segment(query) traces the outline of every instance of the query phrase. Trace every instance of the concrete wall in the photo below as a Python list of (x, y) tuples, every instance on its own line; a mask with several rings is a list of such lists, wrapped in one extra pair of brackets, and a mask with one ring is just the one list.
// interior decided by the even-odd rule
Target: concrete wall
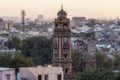
[(20, 68), (20, 74), (21, 78), (27, 78), (29, 80), (38, 80), (38, 75), (41, 75), (42, 76), (42, 80), (46, 80), (44, 78), (45, 75), (48, 75), (49, 80), (57, 80), (57, 75), (60, 74), (62, 75), (62, 80), (63, 80), (63, 72), (62, 67), (49, 67), (51, 68), (45, 67), (38, 68), (34, 67), (30, 67), (32, 68)]
[(23, 78), (27, 78), (29, 80), (37, 80), (35, 75), (33, 75), (31, 71), (30, 71), (26, 68), (20, 68), (20, 77)]
[(15, 80), (15, 70), (5, 70), (7, 71), (3, 71), (0, 73), (0, 77), (1, 79), (0, 80), (7, 80), (6, 77), (7, 74), (10, 74), (11, 78), (11, 80)]
[(2, 72), (0, 72), (0, 80), (2, 80)]

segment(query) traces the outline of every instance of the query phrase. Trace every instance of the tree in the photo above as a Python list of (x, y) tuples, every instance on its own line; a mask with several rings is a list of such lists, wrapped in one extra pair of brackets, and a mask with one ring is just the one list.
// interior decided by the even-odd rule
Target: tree
[(73, 65), (73, 70), (76, 72), (78, 72), (82, 70), (82, 54), (78, 52), (72, 52), (72, 58), (73, 62), (72, 67)]
[(99, 53), (96, 53), (94, 56), (95, 60), (96, 58), (97, 63), (97, 67), (100, 68), (108, 68), (106, 69), (111, 68), (112, 68), (112, 62), (113, 64), (112, 60), (110, 60), (107, 56), (107, 55)]
[(87, 26), (94, 27), (92, 26), (96, 25), (96, 23), (94, 19), (91, 19), (90, 22), (86, 23)]
[(98, 70), (90, 71), (82, 72), (77, 75), (76, 80), (115, 80), (116, 76), (115, 75), (112, 71), (112, 70), (107, 69), (109, 70), (103, 69), (96, 69)]
[(27, 57), (32, 57), (36, 65), (42, 65), (51, 63), (52, 57), (52, 52), (53, 54), (52, 49), (52, 39), (49, 39), (45, 37), (30, 37), (32, 38), (27, 38), (22, 41), (22, 53)]
[(6, 45), (6, 47), (7, 45), (9, 49), (15, 48), (16, 50), (20, 50), (21, 46), (21, 40), (17, 37), (15, 36), (11, 38), (5, 43)]
[(16, 72), (19, 72), (19, 67), (30, 67), (34, 66), (34, 62), (33, 62), (32, 58), (28, 58), (30, 57), (26, 58), (23, 54), (19, 53), (17, 54), (16, 54), (12, 60), (11, 65), (12, 63), (11, 67), (16, 69)]
[(12, 55), (13, 54), (7, 53), (2, 53), (4, 54), (0, 54), (0, 66), (5, 67), (11, 67)]
[(114, 55), (115, 59), (114, 57), (114, 68), (116, 69), (120, 69), (120, 54), (118, 54)]
[(18, 53), (14, 55), (13, 55), (10, 53), (2, 53), (4, 54), (0, 54), (0, 66), (2, 67), (6, 67), (15, 68), (16, 70), (16, 74), (19, 70), (19, 67), (30, 67), (34, 66), (34, 62), (33, 62), (32, 58), (26, 58), (23, 54), (19, 53)]

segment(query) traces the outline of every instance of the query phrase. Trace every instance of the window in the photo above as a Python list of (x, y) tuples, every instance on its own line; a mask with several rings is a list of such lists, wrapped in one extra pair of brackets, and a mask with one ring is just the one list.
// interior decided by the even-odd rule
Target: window
[(11, 75), (10, 74), (6, 74), (6, 80), (11, 80)]
[(66, 67), (65, 72), (65, 74), (68, 74), (68, 69)]
[(58, 74), (57, 76), (57, 80), (62, 80), (61, 74)]
[(64, 54), (64, 58), (67, 58), (68, 55), (66, 54)]
[(54, 40), (55, 44), (58, 44), (58, 37), (55, 37)]
[(48, 75), (45, 75), (45, 80), (49, 80), (48, 77)]
[(38, 75), (38, 80), (42, 80), (42, 76), (40, 75)]
[(64, 42), (66, 43), (68, 41), (67, 37), (64, 37)]

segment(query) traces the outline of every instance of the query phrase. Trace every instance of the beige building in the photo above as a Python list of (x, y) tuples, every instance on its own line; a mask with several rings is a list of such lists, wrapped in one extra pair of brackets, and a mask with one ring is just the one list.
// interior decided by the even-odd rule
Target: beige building
[(53, 66), (44, 67), (38, 66), (40, 67), (32, 67), (24, 68), (20, 68), (20, 74), (21, 80), (63, 80), (63, 71), (62, 67), (51, 67)]
[(5, 25), (4, 29), (7, 30), (11, 29), (12, 27), (13, 29), (13, 22), (11, 21), (5, 21), (4, 25)]

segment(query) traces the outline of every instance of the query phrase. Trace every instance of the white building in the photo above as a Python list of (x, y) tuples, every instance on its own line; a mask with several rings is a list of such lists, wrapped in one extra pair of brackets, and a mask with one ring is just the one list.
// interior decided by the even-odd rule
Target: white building
[(11, 68), (0, 67), (0, 80), (15, 80), (15, 69)]
[(39, 22), (43, 21), (44, 18), (43, 15), (38, 15), (38, 20)]

